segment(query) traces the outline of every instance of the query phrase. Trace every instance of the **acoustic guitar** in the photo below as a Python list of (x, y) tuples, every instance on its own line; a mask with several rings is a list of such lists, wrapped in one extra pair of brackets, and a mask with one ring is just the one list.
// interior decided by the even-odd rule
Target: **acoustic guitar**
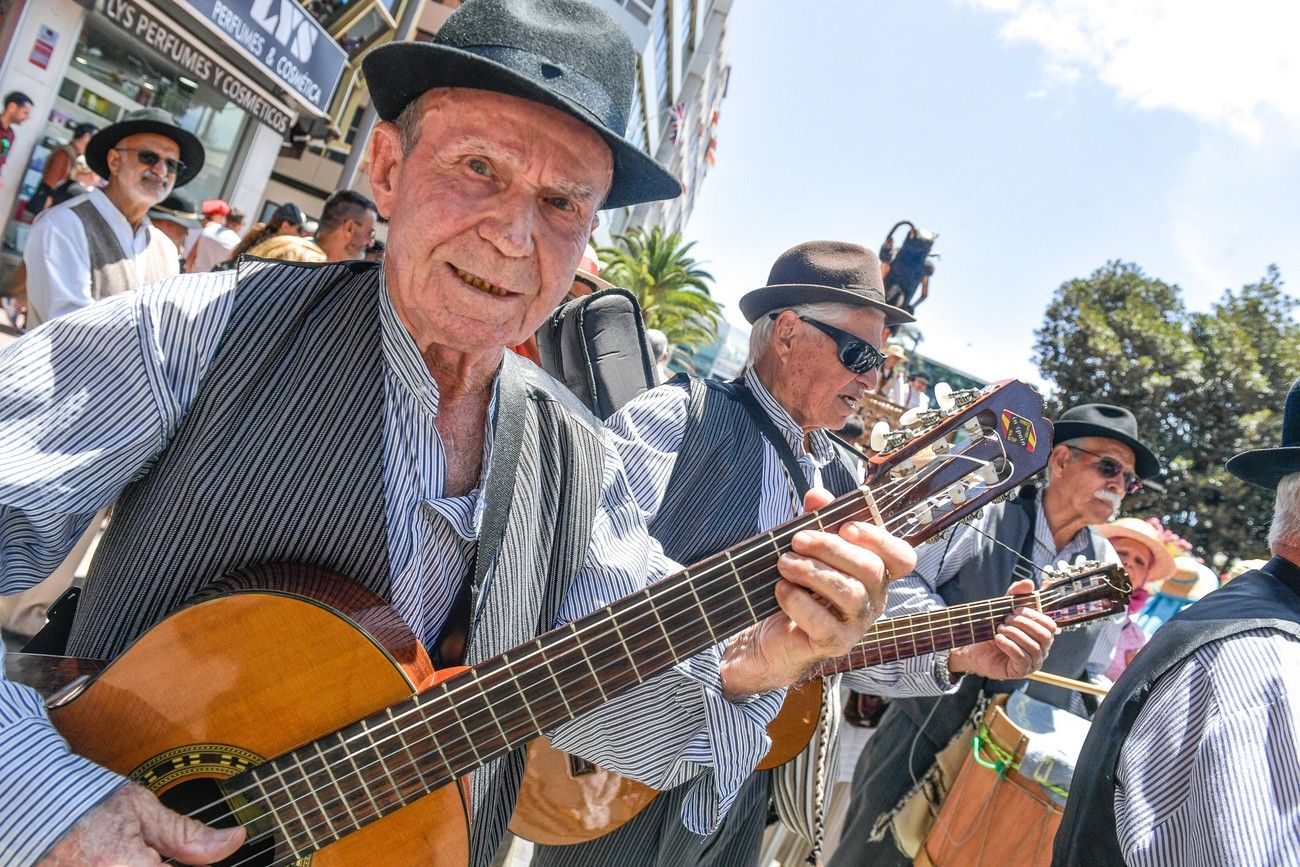
[[(848, 655), (819, 664), (808, 681), (789, 691), (780, 712), (767, 729), (773, 745), (757, 770), (771, 769), (792, 760), (804, 749), (814, 733), (821, 710), (823, 677), (991, 640), (1000, 624), (1017, 608), (1036, 608), (1065, 629), (1126, 610), (1131, 590), (1127, 575), (1118, 564), (1087, 563), (1064, 569), (1052, 583), (1032, 593), (1000, 597), (878, 621)], [(509, 829), (518, 836), (544, 845), (571, 845), (602, 837), (630, 821), (660, 793), (656, 789), (585, 762), (552, 747), (544, 736), (530, 742), (527, 767)]]
[[(1040, 395), (1023, 383), (1007, 381), (956, 395), (951, 408), (929, 412), (895, 437), (888, 453), (872, 457), (865, 485), (823, 507), (472, 668), (435, 673), (423, 649), (390, 607), (344, 579), (304, 567), (275, 565), (244, 569), (152, 628), (95, 676), (80, 679), (51, 701), (50, 718), (76, 751), (144, 785), (172, 807), (216, 825), (243, 824), (250, 840), (224, 866), (468, 864), (466, 789), (470, 772), (778, 611), (776, 559), (801, 529), (835, 530), (847, 520), (872, 521), (914, 545), (1006, 494), (1045, 465), (1052, 438)], [(923, 464), (915, 458), (929, 444), (937, 455)]]

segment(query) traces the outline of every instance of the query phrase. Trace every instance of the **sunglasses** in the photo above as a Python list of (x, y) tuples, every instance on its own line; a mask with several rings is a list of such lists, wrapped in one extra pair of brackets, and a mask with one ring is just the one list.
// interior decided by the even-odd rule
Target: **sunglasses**
[(1143, 480), (1133, 472), (1128, 471), (1115, 459), (1095, 453), (1083, 448), (1072, 445), (1066, 446), (1073, 450), (1085, 453), (1098, 459), (1094, 468), (1105, 478), (1109, 479), (1123, 476), (1126, 494), (1134, 494), (1142, 488)]
[(122, 152), (133, 152), (137, 161), (144, 166), (152, 168), (162, 159), (168, 175), (176, 175), (186, 170), (187, 164), (182, 160), (170, 158), (166, 158), (154, 151), (142, 148), (115, 148)]
[[(799, 319), (824, 333), (836, 343), (838, 361), (851, 372), (858, 375), (883, 368), (887, 356), (882, 352), (863, 339), (846, 331), (806, 316), (800, 315)], [(782, 310), (769, 314), (770, 319), (776, 320)]]

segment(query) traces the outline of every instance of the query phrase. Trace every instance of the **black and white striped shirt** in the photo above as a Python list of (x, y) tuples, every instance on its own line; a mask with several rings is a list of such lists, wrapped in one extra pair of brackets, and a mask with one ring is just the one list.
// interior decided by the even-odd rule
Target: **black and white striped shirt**
[[(16, 593), (38, 582), (56, 567), (97, 510), (111, 503), (128, 483), (142, 474), (174, 435), (213, 361), (232, 309), (235, 273), (226, 272), (175, 278), (138, 292), (125, 294), (46, 324), (0, 352), (0, 594)], [(768, 745), (765, 727), (780, 706), (780, 694), (764, 694), (734, 703), (722, 698), (717, 648), (683, 662), (675, 671), (552, 733), (557, 746), (592, 758), (621, 773), (666, 787), (684, 782), (707, 768), (684, 808), (683, 821), (701, 833), (714, 826)], [(435, 427), (439, 390), (385, 296), (380, 308), (384, 363), (383, 470), (393, 605), (426, 643), (436, 636), (469, 569), (481, 521), (477, 491), (463, 497), (444, 497), (445, 454)], [(120, 785), (123, 779), (69, 752), (32, 691), (0, 679), (0, 864), (31, 864), (80, 817)], [(647, 533), (618, 455), (607, 440), (603, 493), (585, 562), (561, 607), (560, 622), (576, 618), (657, 580), (673, 566)], [(611, 731), (635, 725), (643, 748), (610, 754)], [(491, 446), (489, 425), (483, 467)]]

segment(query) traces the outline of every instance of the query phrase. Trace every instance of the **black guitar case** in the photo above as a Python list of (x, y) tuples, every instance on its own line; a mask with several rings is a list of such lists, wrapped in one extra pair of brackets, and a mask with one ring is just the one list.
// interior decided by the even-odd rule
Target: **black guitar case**
[(557, 309), (536, 335), (543, 368), (572, 391), (600, 420), (605, 420), (635, 396), (657, 384), (654, 364), (646, 338), (643, 320), (635, 296), (622, 288), (611, 288), (568, 301)]

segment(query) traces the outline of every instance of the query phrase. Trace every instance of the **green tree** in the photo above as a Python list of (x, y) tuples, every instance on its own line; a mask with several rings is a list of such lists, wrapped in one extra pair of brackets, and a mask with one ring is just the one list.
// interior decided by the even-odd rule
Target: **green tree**
[(633, 292), (640, 304), (647, 327), (662, 330), (674, 346), (697, 348), (707, 345), (716, 339), (722, 308), (708, 292), (713, 278), (689, 253), (695, 242), (684, 243), (678, 232), (666, 235), (658, 225), (648, 232), (639, 227), (627, 233), (614, 236), (614, 245), (598, 249), (604, 279)]
[(1140, 516), (1158, 514), (1165, 524), (1192, 542), (1198, 555), (1258, 556), (1262, 551), (1272, 504), (1267, 493), (1243, 484), (1222, 470), (1227, 458), (1244, 449), (1278, 443), (1281, 404), (1290, 382), (1300, 370), (1300, 333), (1290, 314), (1296, 302), (1285, 294), (1275, 268), (1260, 282), (1226, 294), (1206, 313), (1191, 313), (1185, 308), (1180, 288), (1148, 276), (1131, 263), (1111, 262), (1087, 277), (1063, 283), (1048, 307), (1042, 328), (1036, 332), (1035, 360), (1044, 379), (1053, 384), (1053, 410), (1088, 402), (1114, 403), (1134, 411), (1144, 438), (1165, 461), (1164, 493), (1148, 489), (1125, 501), (1125, 512)]

